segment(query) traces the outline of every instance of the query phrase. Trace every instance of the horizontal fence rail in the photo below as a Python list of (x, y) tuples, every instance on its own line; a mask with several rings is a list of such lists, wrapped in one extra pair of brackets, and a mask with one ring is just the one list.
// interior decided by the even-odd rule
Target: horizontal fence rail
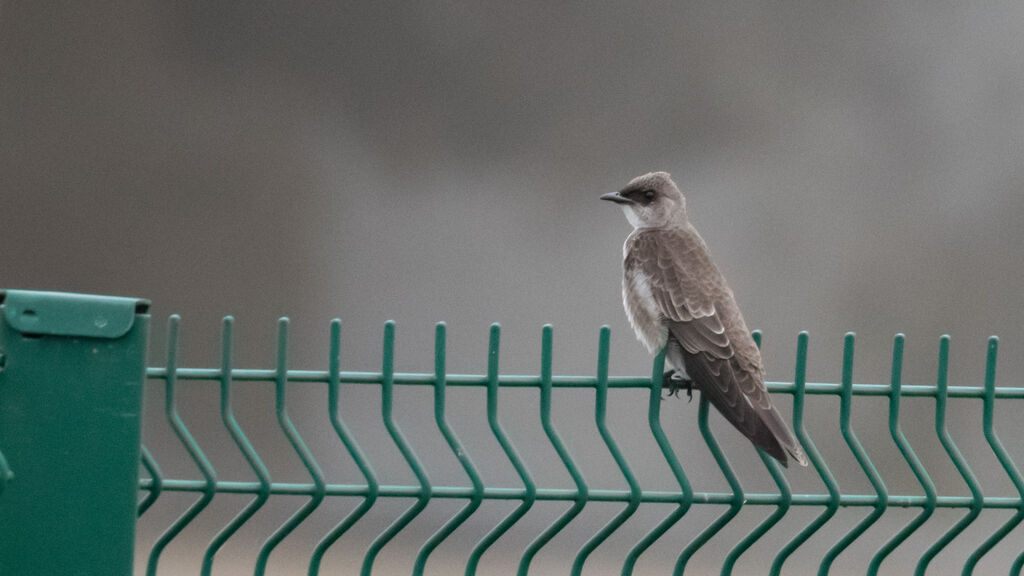
[[(792, 507), (812, 507), (820, 511), (775, 554), (766, 573), (780, 575), (786, 562), (843, 507), (867, 508), (871, 510), (825, 552), (817, 573), (828, 574), (834, 562), (892, 507), (920, 509), (918, 513), (862, 564), (866, 574), (876, 574), (887, 559), (941, 507), (967, 511), (920, 555), (914, 573), (924, 574), (932, 560), (989, 508), (1016, 511), (964, 559), (962, 574), (973, 574), (979, 561), (1024, 520), (1024, 479), (995, 431), (994, 408), (996, 399), (1024, 399), (1024, 387), (995, 387), (998, 338), (988, 340), (984, 387), (948, 386), (949, 337), (941, 337), (935, 386), (902, 384), (904, 336), (898, 334), (893, 342), (890, 384), (856, 384), (852, 382), (855, 336), (850, 332), (844, 339), (841, 383), (806, 382), (808, 334), (798, 335), (794, 382), (768, 382), (769, 391), (793, 396), (793, 428), (825, 490), (821, 493), (793, 493), (782, 467), (764, 452), (759, 454), (778, 491), (770, 493), (745, 492), (710, 427), (708, 402), (700, 399), (697, 426), (729, 488), (713, 492), (694, 490), (660, 423), (664, 354), (656, 356), (650, 377), (617, 378), (608, 376), (610, 331), (606, 326), (600, 330), (596, 376), (560, 376), (552, 374), (552, 328), (543, 327), (540, 375), (519, 376), (499, 374), (500, 326), (490, 327), (486, 375), (448, 374), (446, 363), (446, 326), (436, 325), (433, 373), (395, 373), (395, 324), (389, 321), (384, 328), (382, 365), (379, 373), (340, 370), (341, 322), (330, 322), (328, 370), (295, 370), (288, 367), (288, 319), (278, 322), (276, 368), (269, 370), (236, 369), (232, 363), (233, 319), (224, 318), (220, 368), (180, 368), (177, 361), (179, 317), (170, 317), (166, 366), (147, 369), (147, 378), (164, 388), (164, 413), (169, 426), (197, 469), (198, 478), (167, 478), (148, 449), (143, 447), (140, 517), (166, 492), (196, 493), (199, 497), (157, 538), (148, 555), (147, 574), (156, 575), (162, 552), (220, 494), (247, 494), (253, 497), (213, 538), (203, 552), (201, 574), (212, 574), (216, 554), (271, 498), (282, 494), (309, 498), (266, 538), (256, 557), (255, 574), (263, 575), (274, 550), (328, 498), (356, 498), (360, 502), (320, 538), (308, 563), (308, 574), (319, 574), (325, 554), (384, 498), (403, 498), (414, 502), (375, 537), (361, 559), (360, 574), (371, 575), (378, 556), (434, 499), (462, 499), (466, 504), (424, 540), (416, 556), (412, 574), (422, 574), (432, 553), (486, 502), (503, 500), (519, 504), (478, 540), (466, 559), (466, 575), (476, 573), (483, 555), (539, 501), (560, 501), (573, 504), (535, 536), (519, 557), (517, 574), (526, 576), (536, 555), (568, 527), (590, 502), (614, 502), (626, 505), (574, 553), (570, 574), (581, 574), (588, 558), (646, 503), (664, 505), (665, 517), (634, 543), (622, 562), (621, 575), (632, 574), (640, 557), (697, 505), (717, 506), (722, 512), (679, 551), (672, 573), (683, 575), (692, 556), (716, 537), (747, 506), (774, 508), (723, 556), (721, 574), (731, 574), (738, 560), (788, 514)], [(552, 390), (556, 388), (595, 390), (594, 419), (601, 441), (628, 485), (623, 490), (592, 489), (552, 423)], [(647, 426), (679, 490), (644, 490), (606, 423), (609, 389), (632, 389), (648, 395)], [(235, 418), (231, 391), (245, 382), (274, 383), (276, 423), (308, 475), (306, 482), (276, 482)], [(184, 380), (213, 381), (219, 385), (221, 422), (254, 476), (253, 482), (222, 479), (178, 414), (177, 385)], [(497, 416), (501, 388), (538, 388), (540, 421), (544, 435), (572, 481), (573, 488), (553, 488), (537, 485)], [(395, 420), (393, 412), (395, 386), (432, 387), (435, 426), (468, 478), (468, 486), (435, 486)], [(522, 487), (487, 485), (447, 419), (446, 389), (452, 387), (485, 387), (487, 425)], [(381, 387), (381, 418), (389, 437), (416, 479), (413, 485), (384, 484), (340, 413), (342, 385), (369, 385)], [(326, 385), (328, 400), (323, 412), (364, 481), (356, 484), (330, 484), (288, 414), (288, 389), (304, 385)], [(920, 486), (923, 494), (892, 494), (852, 428), (851, 409), (854, 396), (876, 396), (888, 399), (888, 434)], [(950, 397), (982, 399), (982, 430), (988, 445), (1016, 493), (986, 495), (947, 429), (946, 414)], [(806, 395), (839, 396), (838, 430), (871, 487), (872, 493), (844, 493), (804, 424)], [(903, 397), (935, 398), (934, 433), (968, 490), (969, 496), (941, 495), (901, 428), (900, 405)], [(1022, 573), (1023, 551), (1007, 569), (1012, 576)], [(8, 472), (0, 455), (0, 491)]]

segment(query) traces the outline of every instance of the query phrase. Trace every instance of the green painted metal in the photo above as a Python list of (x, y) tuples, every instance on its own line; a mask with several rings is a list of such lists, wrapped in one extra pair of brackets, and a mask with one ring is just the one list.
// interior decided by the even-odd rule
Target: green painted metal
[(935, 425), (936, 433), (943, 447), (967, 485), (972, 495), (972, 502), (968, 513), (925, 551), (920, 558), (915, 570), (916, 576), (923, 576), (930, 562), (947, 545), (980, 515), (983, 504), (983, 494), (976, 478), (952, 439), (946, 425), (946, 415), (948, 382), (949, 335), (943, 335), (940, 341), (940, 347), (938, 373)]
[(500, 325), (491, 324), (488, 352), (487, 385), (487, 418), (492, 433), (516, 471), (524, 486), (521, 504), (485, 535), (478, 542), (469, 555), (466, 570), (467, 575), (475, 574), (483, 553), (518, 521), (533, 505), (536, 499), (536, 486), (520, 456), (504, 431), (498, 419), (498, 406), (499, 378), (498, 367), (500, 340)]
[(652, 369), (648, 414), (649, 427), (661, 452), (680, 487), (679, 506), (660, 523), (649, 531), (628, 553), (622, 571), (623, 576), (632, 574), (639, 557), (685, 515), (693, 504), (693, 489), (679, 462), (674, 453), (661, 425), (660, 417), (661, 395), (661, 380), (664, 370), (665, 352), (661, 351), (656, 357)]
[(141, 446), (141, 453), (142, 464), (150, 476), (152, 483), (151, 487), (147, 492), (145, 496), (138, 506), (137, 511), (137, 516), (142, 516), (155, 502), (160, 496), (162, 492), (162, 486), (163, 474), (155, 460), (145, 446)]
[[(986, 393), (983, 406), (983, 428), (985, 437), (1005, 472), (1018, 492), (1021, 499), (1021, 505), (1015, 514), (985, 541), (968, 557), (962, 573), (966, 576), (972, 574), (978, 562), (1024, 519), (1024, 478), (1010, 457), (994, 429), (995, 370), (998, 347), (998, 338), (994, 336), (989, 339), (986, 363), (985, 388)], [(1024, 563), (1024, 551), (1022, 551), (1013, 565), (1010, 574), (1019, 574)]]
[(630, 497), (627, 506), (581, 547), (572, 566), (571, 575), (576, 576), (581, 574), (584, 563), (591, 553), (635, 513), (640, 504), (640, 496), (641, 488), (607, 426), (608, 365), (610, 350), (610, 330), (608, 326), (603, 326), (600, 332), (597, 377), (595, 420), (600, 435), (630, 488)]
[(13, 479), (14, 476), (2, 452), (0, 452), (0, 494), (2, 494), (8, 481)]
[(265, 572), (270, 553), (282, 541), (317, 508), (325, 496), (325, 483), (322, 471), (295, 428), (287, 410), (287, 366), (288, 320), (283, 318), (278, 323), (277, 367), (275, 377), (276, 415), (279, 426), (313, 480), (314, 489), (311, 495), (311, 499), (298, 510), (267, 539), (257, 557), (255, 575), (262, 576)]
[[(890, 384), (853, 384), (854, 333), (844, 337), (842, 370), (839, 384), (806, 382), (809, 336), (799, 334), (794, 382), (768, 382), (770, 392), (793, 395), (793, 427), (825, 489), (825, 493), (793, 493), (781, 465), (763, 453), (759, 454), (778, 489), (777, 493), (746, 493), (709, 427), (710, 411), (705, 400), (698, 406), (698, 429), (730, 490), (723, 492), (695, 492), (661, 425), (663, 353), (656, 356), (650, 377), (609, 377), (610, 331), (604, 326), (599, 334), (597, 376), (553, 376), (552, 327), (543, 327), (540, 370), (537, 376), (503, 375), (499, 373), (500, 326), (490, 327), (486, 375), (449, 374), (446, 365), (446, 326), (438, 324), (434, 337), (435, 364), (433, 374), (394, 373), (394, 323), (385, 324), (382, 371), (378, 372), (341, 371), (337, 361), (340, 349), (340, 322), (331, 322), (331, 357), (328, 371), (286, 370), (281, 350), (277, 370), (234, 370), (226, 358), (221, 369), (151, 368), (147, 373), (154, 380), (226, 378), (230, 382), (274, 381), (282, 392), (287, 383), (327, 384), (329, 395), (328, 414), (337, 433), (365, 479), (365, 484), (322, 484), (294, 483), (215, 480), (214, 493), (251, 493), (260, 502), (275, 495), (306, 495), (316, 499), (344, 497), (361, 499), (360, 504), (319, 542), (308, 573), (318, 575), (324, 553), (382, 498), (412, 498), (415, 503), (379, 534), (363, 557), (362, 574), (370, 574), (375, 556), (435, 498), (466, 500), (466, 504), (427, 538), (414, 559), (413, 574), (423, 574), (431, 554), (488, 500), (516, 500), (520, 505), (478, 540), (468, 556), (465, 574), (477, 574), (483, 554), (521, 519), (536, 502), (564, 502), (571, 505), (524, 548), (516, 573), (526, 576), (537, 554), (563, 532), (590, 502), (619, 502), (625, 507), (581, 546), (572, 562), (571, 573), (580, 574), (588, 557), (625, 524), (642, 503), (672, 506), (671, 511), (635, 543), (624, 560), (621, 574), (633, 574), (641, 557), (696, 505), (724, 507), (722, 513), (681, 550), (673, 573), (682, 575), (693, 555), (704, 548), (747, 506), (767, 506), (775, 508), (725, 554), (721, 574), (733, 574), (740, 557), (779, 523), (793, 506), (813, 506), (822, 511), (773, 556), (768, 572), (779, 575), (786, 561), (843, 507), (866, 507), (872, 510), (828, 549), (819, 565), (818, 575), (828, 574), (835, 560), (892, 507), (920, 508), (918, 516), (887, 540), (866, 565), (867, 573), (876, 574), (884, 560), (923, 525), (938, 507), (963, 509), (968, 513), (934, 542), (918, 562), (918, 573), (986, 509), (1009, 509), (1017, 512), (973, 552), (962, 572), (970, 575), (978, 561), (1024, 519), (1024, 480), (993, 430), (994, 401), (1024, 398), (1024, 388), (995, 387), (995, 339), (990, 341), (984, 387), (947, 385), (948, 337), (940, 340), (939, 376), (935, 386), (901, 384), (904, 335), (894, 339)], [(553, 388), (595, 390), (595, 422), (605, 446), (626, 482), (627, 489), (592, 489), (551, 422)], [(648, 426), (679, 487), (677, 491), (645, 490), (636, 479), (607, 422), (608, 389), (646, 389), (649, 395)], [(469, 486), (433, 486), (422, 465), (392, 416), (395, 386), (433, 386), (435, 424), (467, 475)], [(411, 486), (381, 483), (338, 411), (341, 385), (380, 385), (384, 425), (419, 483)], [(498, 418), (500, 388), (538, 388), (540, 420), (545, 435), (572, 479), (574, 488), (538, 488)], [(488, 425), (523, 485), (519, 487), (486, 484), (448, 420), (445, 391), (452, 387), (486, 387)], [(887, 396), (889, 403), (889, 430), (893, 441), (921, 485), (923, 494), (892, 494), (852, 429), (851, 407), (856, 396)], [(950, 400), (982, 398), (986, 439), (1016, 488), (1016, 495), (985, 495), (946, 429), (945, 412)], [(936, 398), (936, 434), (971, 492), (970, 496), (939, 496), (924, 466), (903, 433), (899, 411), (902, 397)], [(873, 489), (874, 494), (844, 494), (804, 424), (807, 394), (839, 396), (838, 429)], [(205, 493), (209, 484), (206, 480), (165, 479), (158, 472), (139, 484), (145, 492), (176, 491)], [(1024, 555), (1010, 569), (1019, 574)], [(312, 458), (306, 468), (318, 470)], [(760, 347), (761, 333), (753, 334)]]
[(428, 557), (439, 545), (473, 514), (483, 501), (483, 493), (484, 483), (468, 453), (451, 428), (445, 413), (446, 387), (445, 383), (446, 371), (446, 324), (440, 323), (436, 326), (435, 337), (435, 395), (434, 399), (435, 421), (439, 430), (463, 468), (471, 483), (475, 494), (461, 511), (451, 518), (426, 541), (416, 557), (413, 573), (416, 576), (423, 574)]
[[(737, 544), (727, 555), (723, 563), (722, 574), (727, 575), (732, 574), (735, 564), (741, 556), (783, 518), (790, 508), (792, 493), (781, 467), (777, 461), (762, 451), (758, 450), (759, 455), (769, 472), (780, 493), (780, 501), (775, 511), (764, 520), (742, 539)], [(762, 343), (762, 334), (758, 331), (754, 331), (753, 336), (759, 349)]]
[(171, 428), (184, 447), (203, 478), (200, 498), (195, 502), (173, 523), (165, 530), (152, 547), (147, 566), (147, 576), (156, 576), (160, 556), (164, 550), (199, 514), (212, 500), (216, 493), (216, 477), (213, 467), (187, 428), (179, 414), (176, 401), (177, 377), (177, 360), (180, 317), (174, 315), (170, 317), (168, 326), (167, 373), (165, 380), (165, 415)]
[(573, 505), (526, 547), (520, 562), (518, 572), (519, 576), (526, 576), (531, 562), (535, 555), (582, 511), (589, 498), (589, 488), (582, 474), (560, 438), (551, 421), (552, 385), (552, 351), (553, 329), (551, 325), (545, 325), (542, 332), (540, 416), (542, 427), (545, 433), (576, 486), (576, 496), (573, 501)]
[(330, 343), (328, 381), (328, 416), (333, 428), (366, 481), (366, 495), (362, 502), (335, 526), (317, 545), (312, 555), (309, 571), (309, 576), (314, 576), (319, 573), (323, 557), (327, 550), (367, 513), (376, 502), (379, 485), (376, 476), (365, 455), (340, 415), (340, 356), (341, 344), (340, 337), (341, 323), (339, 319), (334, 319), (330, 326)]
[(395, 323), (389, 320), (385, 325), (383, 345), (381, 382), (382, 392), (382, 419), (391, 438), (412, 470), (420, 485), (414, 494), (417, 498), (416, 502), (375, 538), (365, 554), (361, 572), (362, 576), (370, 576), (375, 558), (383, 548), (388, 543), (426, 507), (431, 497), (432, 488), (425, 470), (398, 426), (393, 417)]
[(41, 291), (5, 290), (3, 296), (5, 321), (15, 330), (24, 334), (112, 339), (117, 339), (125, 335), (135, 325), (137, 308), (148, 305), (146, 301), (132, 298)]
[[(806, 382), (809, 335), (799, 334), (793, 382), (768, 382), (770, 392), (793, 397), (793, 427), (825, 492), (793, 493), (784, 470), (774, 459), (759, 453), (777, 490), (766, 493), (747, 493), (708, 423), (715, 416), (704, 399), (697, 406), (698, 429), (728, 488), (721, 491), (695, 491), (661, 424), (663, 353), (656, 356), (649, 377), (609, 377), (610, 331), (605, 325), (599, 333), (597, 368), (595, 376), (555, 376), (552, 326), (543, 327), (538, 375), (505, 375), (499, 371), (500, 326), (490, 326), (486, 374), (478, 375), (448, 373), (446, 325), (437, 324), (434, 337), (434, 367), (431, 373), (394, 373), (395, 324), (384, 325), (382, 365), (379, 372), (344, 371), (340, 365), (341, 322), (330, 322), (327, 370), (288, 369), (288, 320), (279, 321), (276, 366), (268, 370), (238, 369), (232, 363), (234, 320), (224, 319), (219, 368), (179, 367), (179, 317), (170, 318), (166, 366), (144, 371), (151, 381), (163, 385), (164, 417), (196, 469), (191, 478), (168, 478), (150, 451), (138, 445), (138, 412), (117, 408), (140, 399), (147, 318), (139, 300), (100, 299), (94, 311), (77, 311), (65, 326), (56, 317), (91, 301), (78, 295), (66, 302), (50, 292), (41, 296), (13, 292), (17, 313), (5, 308), (0, 320), (0, 524), (0, 566), (3, 573), (66, 573), (59, 569), (27, 571), (25, 555), (11, 543), (31, 532), (48, 552), (40, 562), (57, 562), (69, 534), (65, 525), (42, 536), (23, 523), (24, 511), (40, 505), (40, 495), (28, 496), (27, 488), (80, 499), (92, 488), (101, 487), (103, 511), (113, 513), (113, 487), (131, 484), (130, 499), (120, 495), (122, 520), (105, 522), (104, 529), (132, 530), (135, 515), (146, 515), (167, 492), (193, 493), (196, 498), (152, 545), (146, 565), (146, 574), (157, 574), (165, 551), (220, 494), (248, 494), (251, 498), (211, 539), (201, 557), (200, 574), (214, 574), (217, 556), (272, 498), (288, 495), (308, 498), (265, 541), (255, 554), (255, 574), (267, 574), (270, 555), (328, 499), (349, 498), (355, 506), (331, 524), (312, 550), (307, 573), (319, 575), (327, 553), (384, 499), (409, 499), (413, 504), (378, 533), (361, 557), (360, 574), (370, 575), (381, 552), (435, 499), (457, 499), (466, 503), (425, 537), (412, 562), (412, 574), (424, 574), (436, 550), (469, 523), (487, 500), (514, 501), (519, 505), (477, 539), (466, 559), (465, 574), (481, 573), (484, 555), (541, 501), (566, 508), (524, 547), (518, 561), (517, 575), (528, 575), (538, 554), (554, 545), (590, 502), (616, 502), (623, 507), (566, 559), (572, 574), (583, 574), (589, 558), (633, 519), (642, 503), (665, 513), (634, 542), (622, 560), (621, 575), (632, 575), (655, 544), (680, 549), (672, 573), (684, 574), (694, 555), (714, 548), (720, 533), (746, 507), (769, 507), (772, 511), (723, 552), (721, 574), (734, 574), (747, 551), (769, 534), (795, 506), (813, 507), (819, 512), (761, 566), (774, 575), (843, 508), (867, 508), (869, 513), (828, 547), (816, 570), (821, 576), (893, 506), (920, 510), (863, 563), (867, 574), (877, 574), (886, 560), (926, 524), (937, 508), (962, 509), (965, 514), (938, 536), (917, 559), (916, 574), (925, 574), (936, 557), (961, 537), (986, 510), (1009, 510), (1013, 514), (974, 548), (961, 569), (966, 576), (1024, 520), (1024, 478), (994, 429), (995, 402), (1024, 399), (1024, 388), (995, 386), (997, 338), (988, 340), (984, 386), (950, 386), (948, 382), (950, 339), (941, 337), (935, 385), (902, 384), (903, 334), (894, 339), (891, 381), (887, 384), (854, 384), (854, 335), (848, 332), (843, 341), (842, 369), (838, 383)], [(125, 415), (135, 448), (112, 450), (106, 443), (81, 457), (132, 463), (116, 475), (106, 464), (88, 472), (106, 472), (105, 480), (82, 484), (80, 474), (54, 474), (52, 457), (41, 472), (30, 459), (74, 442), (93, 443), (99, 433), (54, 435), (55, 387), (101, 374), (88, 416)], [(594, 423), (626, 486), (600, 490), (589, 485), (577, 460), (558, 434), (552, 414), (554, 388), (595, 392)], [(234, 415), (232, 391), (251, 382), (273, 383), (277, 426), (310, 479), (298, 482), (275, 482)], [(220, 386), (220, 424), (247, 463), (251, 478), (220, 479), (177, 408), (178, 386), (182, 380), (205, 380)], [(465, 473), (466, 483), (455, 486), (435, 486), (393, 414), (397, 386), (432, 386), (434, 425)], [(541, 429), (572, 481), (569, 488), (538, 486), (499, 418), (502, 388), (537, 389)], [(644, 489), (608, 420), (610, 389), (644, 391), (648, 396), (647, 427), (677, 486), (658, 490)], [(288, 404), (289, 390), (301, 386), (325, 386), (327, 394), (326, 418), (363, 480), (350, 484), (329, 483), (292, 420)], [(350, 386), (380, 387), (383, 426), (417, 481), (411, 485), (393, 484), (379, 477), (339, 409)], [(887, 396), (889, 435), (921, 487), (919, 494), (892, 494), (853, 429), (852, 407), (856, 397)], [(519, 478), (486, 481), (458, 434), (446, 404), (451, 387), (484, 387), (489, 431)], [(986, 494), (947, 428), (949, 403), (958, 399), (981, 399), (983, 436), (1015, 490), (1013, 494)], [(970, 495), (939, 495), (920, 457), (904, 435), (899, 405), (904, 397), (935, 398), (934, 432)], [(804, 423), (809, 394), (839, 397), (838, 430), (872, 488), (871, 493), (844, 493)], [(721, 511), (688, 542), (663, 542), (696, 506), (713, 506)], [(131, 559), (131, 539), (94, 532), (105, 544), (73, 556), (77, 566), (102, 554)], [(96, 344), (115, 359), (89, 365)], [(44, 430), (39, 436), (14, 433), (15, 425)], [(1023, 553), (1007, 569), (1017, 575), (1024, 566)], [(124, 310), (132, 312), (133, 324), (123, 332)], [(121, 365), (135, 369), (135, 389)], [(104, 562), (102, 570), (82, 573), (110, 573), (116, 563)], [(83, 416), (79, 405), (61, 416)], [(28, 375), (35, 385), (17, 387)], [(64, 374), (51, 379), (46, 371)], [(140, 467), (147, 477), (138, 482)]]
[(91, 575), (128, 574), (132, 572), (139, 475), (141, 414), (149, 320), (146, 301), (137, 299), (12, 290), (0, 293), (0, 451), (0, 574), (7, 576), (35, 576), (43, 574), (72, 574)]
[(902, 455), (925, 492), (922, 512), (902, 529), (890, 538), (871, 559), (868, 568), (868, 575), (873, 576), (877, 573), (883, 561), (890, 554), (912, 534), (923, 525), (934, 512), (938, 503), (934, 484), (917, 455), (903, 433), (899, 418), (901, 391), (903, 348), (905, 336), (898, 333), (894, 340), (890, 397), (889, 425), (890, 434)]
[(785, 560), (803, 544), (835, 514), (840, 504), (839, 488), (834, 477), (818, 451), (804, 425), (804, 417), (807, 349), (809, 337), (807, 332), (800, 332), (798, 339), (793, 410), (794, 430), (812, 465), (825, 484), (829, 497), (828, 503), (822, 513), (779, 551), (772, 564), (770, 575), (776, 576), (780, 573)]
[(840, 410), (840, 426), (841, 434), (876, 493), (877, 498), (874, 510), (863, 519), (827, 551), (819, 567), (819, 576), (825, 576), (838, 556), (845, 550), (885, 513), (889, 497), (885, 484), (851, 427), (851, 413), (853, 386), (853, 366), (855, 335), (851, 332), (845, 335), (844, 342), (841, 383), (842, 387)]
[(682, 575), (688, 562), (696, 552), (706, 544), (734, 518), (738, 515), (745, 502), (745, 496), (738, 479), (708, 425), (709, 411), (709, 404), (707, 398), (701, 394), (698, 412), (698, 427), (704, 440), (731, 489), (732, 493), (728, 500), (729, 508), (720, 516), (693, 539), (682, 551), (676, 561), (673, 573), (677, 576)]
[(236, 445), (240, 450), (259, 481), (260, 489), (256, 495), (211, 541), (204, 555), (201, 570), (202, 576), (209, 576), (212, 572), (215, 553), (266, 503), (270, 495), (270, 477), (269, 472), (242, 430), (235, 417), (231, 401), (232, 380), (231, 376), (232, 364), (233, 317), (226, 317), (223, 322), (222, 334), (220, 386), (221, 396), (221, 420)]

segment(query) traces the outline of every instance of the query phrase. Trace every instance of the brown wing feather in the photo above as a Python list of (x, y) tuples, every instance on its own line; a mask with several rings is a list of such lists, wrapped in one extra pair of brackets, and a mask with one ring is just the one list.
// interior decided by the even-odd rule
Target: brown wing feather
[(749, 439), (785, 465), (787, 452), (805, 466), (806, 459), (797, 441), (772, 403), (764, 384), (764, 371), (759, 352), (750, 335), (730, 289), (708, 255), (703, 241), (691, 226), (678, 229), (637, 230), (627, 241), (624, 265), (627, 279), (634, 279), (624, 284), (624, 297), (629, 308), (629, 291), (625, 284), (642, 284), (650, 295), (632, 291), (635, 297), (645, 296), (660, 315), (661, 323), (667, 330), (667, 338), (679, 344), (685, 370), (718, 410)]
[(743, 372), (736, 370), (736, 359), (719, 359), (704, 353), (693, 354), (686, 352), (685, 347), (683, 352), (686, 369), (689, 375), (718, 411), (735, 427), (754, 444), (781, 462), (784, 466), (787, 465), (787, 455), (776, 436), (761, 417), (758, 410), (752, 406), (747, 397), (741, 393), (738, 385), (721, 385), (722, 382), (736, 382), (746, 377)]

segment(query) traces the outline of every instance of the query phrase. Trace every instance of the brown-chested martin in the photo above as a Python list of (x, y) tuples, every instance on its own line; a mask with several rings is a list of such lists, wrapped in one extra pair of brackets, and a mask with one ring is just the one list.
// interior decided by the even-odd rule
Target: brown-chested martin
[(732, 291), (709, 255), (705, 242), (688, 220), (685, 198), (667, 172), (654, 172), (636, 178), (620, 191), (603, 195), (601, 199), (620, 204), (634, 229), (625, 240), (622, 284), (624, 307), (639, 340), (653, 353), (666, 348), (666, 360), (672, 370), (665, 375), (664, 385), (673, 393), (695, 386), (725, 418), (756, 445), (786, 466), (790, 455), (801, 465), (807, 466), (808, 461), (799, 443), (773, 404), (764, 383), (765, 373), (760, 353), (745, 323)]

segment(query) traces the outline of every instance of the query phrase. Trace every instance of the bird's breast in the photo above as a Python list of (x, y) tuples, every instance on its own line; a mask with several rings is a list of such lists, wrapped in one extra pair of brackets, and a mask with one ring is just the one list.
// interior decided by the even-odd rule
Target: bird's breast
[(661, 321), (662, 314), (659, 306), (652, 295), (651, 280), (642, 270), (627, 270), (624, 276), (623, 289), (623, 297), (624, 307), (631, 324), (639, 339), (652, 354), (663, 347), (667, 336), (667, 332)]

